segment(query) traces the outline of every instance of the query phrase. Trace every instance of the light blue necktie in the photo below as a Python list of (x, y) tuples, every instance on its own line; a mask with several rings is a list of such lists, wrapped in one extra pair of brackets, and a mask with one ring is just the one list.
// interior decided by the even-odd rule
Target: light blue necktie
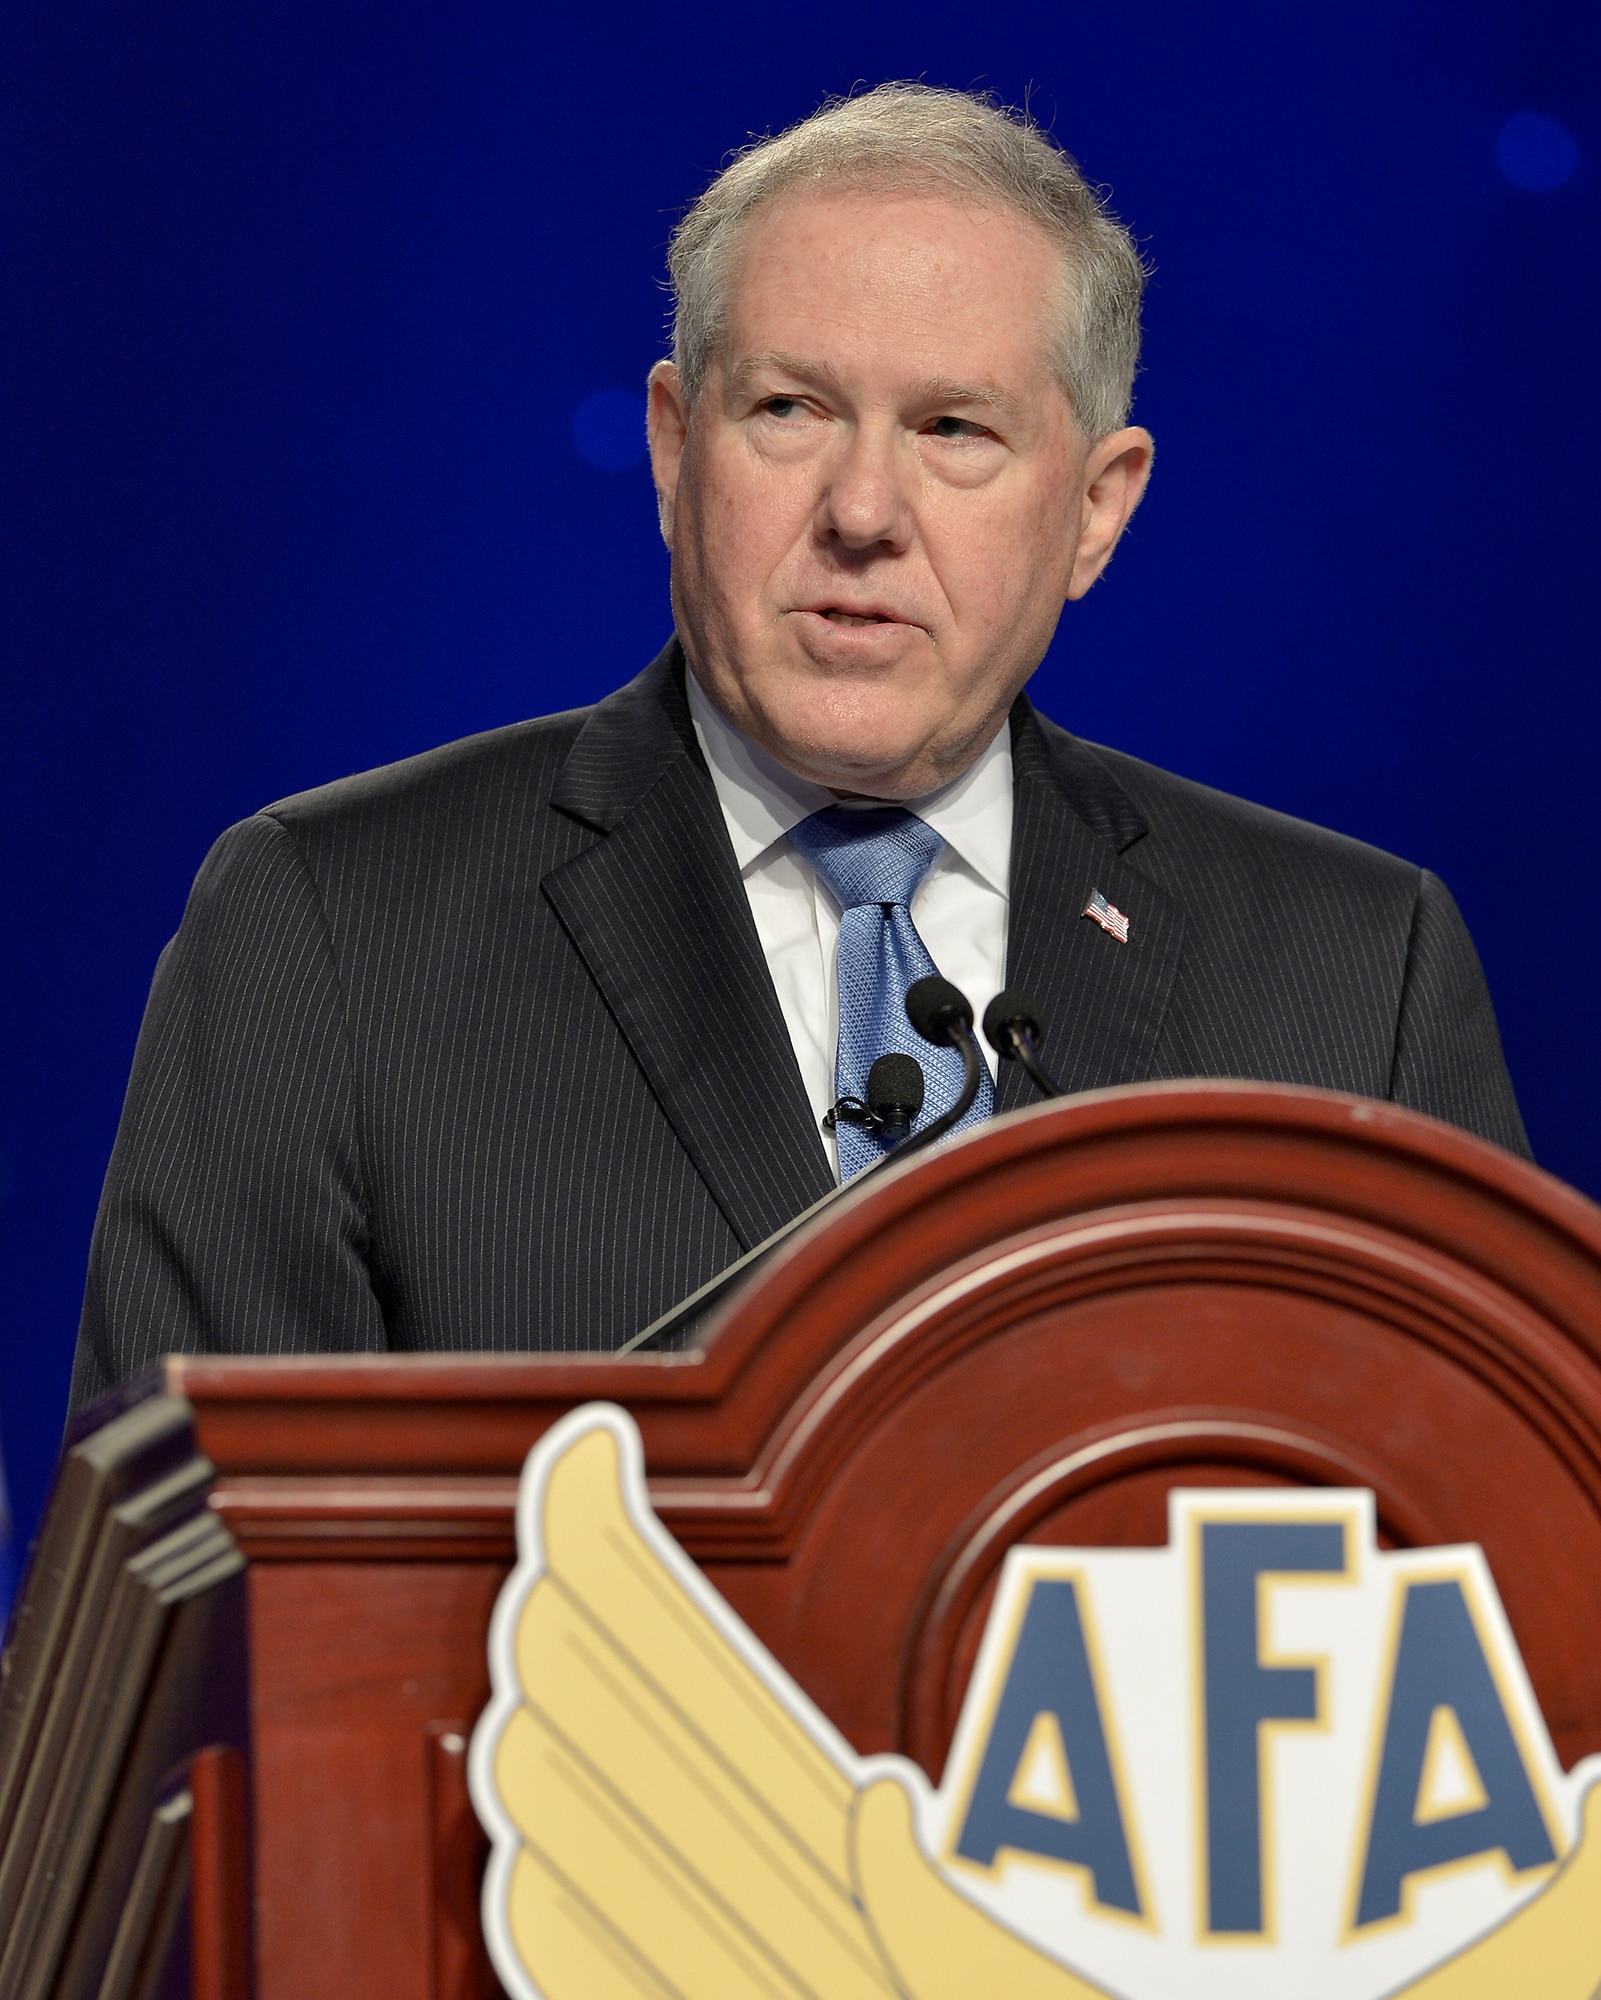
[[(868, 1074), (876, 1058), (893, 1051), (913, 1055), (924, 1071), (927, 1096), (912, 1130), (925, 1126), (955, 1103), (965, 1070), (959, 1050), (926, 1044), (906, 1020), (905, 997), (911, 984), (938, 971), (910, 917), (909, 903), (945, 842), (933, 828), (905, 808), (859, 809), (835, 807), (820, 811), (790, 829), (790, 839), (834, 895), (842, 910), (838, 950), (839, 1029), (836, 1068), (836, 1096), (866, 1100)], [(890, 1149), (883, 1139), (841, 1119), (836, 1132), (842, 1183), (879, 1160)], [(986, 1066), (975, 1103), (957, 1129), (965, 1129), (994, 1113), (993, 1084)]]

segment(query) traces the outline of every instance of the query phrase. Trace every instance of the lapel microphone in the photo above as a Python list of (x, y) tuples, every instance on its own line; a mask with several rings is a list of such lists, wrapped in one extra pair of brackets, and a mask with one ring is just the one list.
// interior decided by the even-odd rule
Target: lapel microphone
[(896, 1145), (905, 1141), (925, 1101), (926, 1081), (921, 1065), (911, 1055), (893, 1052), (877, 1058), (869, 1073), (867, 1088), (869, 1115), (876, 1119), (879, 1132)]
[(984, 1036), (1001, 1059), (1018, 1062), (1042, 1098), (1055, 1098), (1065, 1094), (1042, 1064), (1038, 1053), (1045, 1037), (1037, 1006), (1022, 989), (1008, 988), (996, 996), (986, 1009), (983, 1021)]
[(911, 1055), (888, 1053), (877, 1058), (869, 1071), (866, 1101), (850, 1096), (843, 1097), (823, 1116), (824, 1129), (834, 1130), (842, 1122), (861, 1125), (867, 1132), (885, 1137), (894, 1146), (904, 1141), (925, 1100), (926, 1082), (921, 1065)]

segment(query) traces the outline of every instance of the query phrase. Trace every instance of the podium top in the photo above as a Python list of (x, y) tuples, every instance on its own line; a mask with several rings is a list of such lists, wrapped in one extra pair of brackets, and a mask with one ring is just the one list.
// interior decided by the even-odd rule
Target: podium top
[(1601, 1360), (1601, 1209), (1549, 1174), (1467, 1133), (1399, 1106), (1306, 1088), (1188, 1081), (1120, 1087), (1005, 1114), (963, 1140), (878, 1175), (793, 1239), (720, 1313), (703, 1344), (678, 1354), (468, 1353), (335, 1357), (167, 1357), (166, 1386), (194, 1404), (201, 1445), (225, 1475), (514, 1475), (535, 1439), (576, 1401), (625, 1401), (642, 1423), (653, 1479), (762, 1481), (761, 1470), (869, 1374), (903, 1389), (934, 1356), (913, 1334), (961, 1294), (991, 1294), (1008, 1271), (1095, 1270), (1101, 1286), (1183, 1258), (1265, 1260), (1288, 1279), (1347, 1263), (1370, 1291), (1376, 1279), (1492, 1321), (1522, 1318), (1560, 1393), (1564, 1349), (1590, 1367)]

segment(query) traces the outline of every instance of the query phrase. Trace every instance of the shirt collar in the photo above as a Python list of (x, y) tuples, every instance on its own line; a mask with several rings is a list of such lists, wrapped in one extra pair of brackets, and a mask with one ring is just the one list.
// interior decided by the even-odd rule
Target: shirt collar
[[(799, 821), (837, 802), (830, 791), (790, 772), (727, 721), (699, 687), (692, 670), (685, 675), (694, 728), (714, 782), (740, 870), (744, 873)], [(1013, 808), (1013, 778), (1010, 729), (1004, 722), (984, 752), (962, 776), (922, 799), (904, 802), (940, 834), (954, 854), (974, 873), (1002, 895), (1008, 895)]]

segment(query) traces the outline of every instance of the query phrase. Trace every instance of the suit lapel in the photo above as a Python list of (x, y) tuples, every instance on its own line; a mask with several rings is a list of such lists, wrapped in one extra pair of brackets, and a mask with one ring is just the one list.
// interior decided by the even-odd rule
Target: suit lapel
[[(1179, 904), (1120, 857), (1146, 832), (1138, 810), (1090, 747), (1043, 722), (1021, 696), (1013, 712), (1014, 820), (1007, 982), (1022, 988), (1039, 1004), (1047, 1032), (1045, 1062), (1065, 1090), (1078, 1091), (1143, 1080), (1150, 1072), (1181, 953), (1184, 918)], [(1130, 920), (1126, 945), (1082, 914), (1095, 889)], [(998, 1091), (998, 1108), (1009, 1109), (1033, 1101), (1032, 1089), (1016, 1064), (1004, 1064)]]
[(552, 804), (604, 836), (544, 879), (543, 890), (603, 995), (660, 1103), (741, 1243), (749, 1248), (829, 1190), (832, 1178), (724, 826), (715, 788), (700, 754), (682, 685), (682, 660), (675, 643), (639, 679), (599, 705), (584, 726), (553, 791)]

